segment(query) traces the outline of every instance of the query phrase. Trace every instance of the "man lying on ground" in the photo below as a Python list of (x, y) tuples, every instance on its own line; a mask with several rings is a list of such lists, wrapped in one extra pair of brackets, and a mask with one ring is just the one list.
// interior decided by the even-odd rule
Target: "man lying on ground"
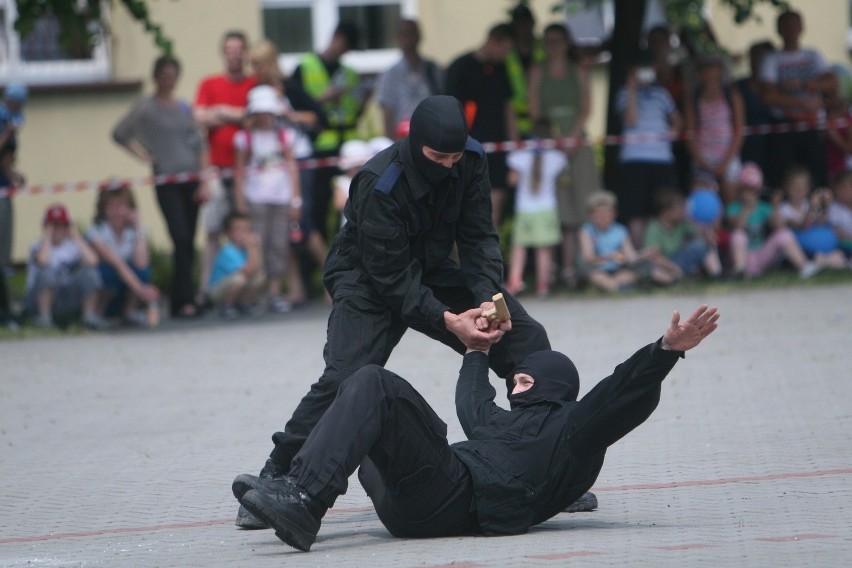
[(496, 392), (489, 382), (488, 349), (467, 349), (456, 388), (456, 411), (468, 440), (449, 445), (446, 426), (409, 382), (377, 365), (364, 366), (342, 385), (335, 400), (296, 455), (288, 475), (272, 479), (240, 474), (233, 482), (233, 492), (243, 506), (274, 529), (281, 541), (307, 552), (315, 540), (326, 511), (347, 488), (347, 479), (360, 465), (359, 480), (373, 502), (380, 520), (395, 537), (436, 537), (469, 534), (519, 534), (563, 511), (593, 485), (602, 467), (607, 448), (647, 419), (659, 403), (662, 382), (684, 352), (695, 347), (718, 327), (718, 309), (702, 305), (683, 323), (676, 311), (664, 336), (636, 352), (578, 402), (579, 379), (575, 366), (567, 356), (547, 349), (527, 356), (507, 381), (511, 411), (494, 404)]

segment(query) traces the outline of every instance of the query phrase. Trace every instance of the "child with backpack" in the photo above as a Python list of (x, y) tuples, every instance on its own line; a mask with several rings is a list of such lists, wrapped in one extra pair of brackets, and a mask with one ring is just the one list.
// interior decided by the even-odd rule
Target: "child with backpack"
[(259, 85), (249, 92), (247, 111), (247, 128), (236, 133), (234, 139), (236, 152), (235, 199), (238, 210), (250, 214), (253, 231), (260, 237), (268, 285), (268, 304), (271, 311), (279, 313), (289, 312), (292, 307), (281, 294), (281, 284), (287, 268), (289, 248), (289, 229), (291, 221), (299, 221), (302, 202), (297, 164), (293, 153), (292, 134), (280, 126), (279, 119), (284, 109), (282, 102), (274, 88), (267, 85)]

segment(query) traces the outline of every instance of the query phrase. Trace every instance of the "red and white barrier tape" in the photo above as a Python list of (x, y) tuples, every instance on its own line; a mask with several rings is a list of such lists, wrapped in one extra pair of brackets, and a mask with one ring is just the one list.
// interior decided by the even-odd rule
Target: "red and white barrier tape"
[[(108, 180), (67, 183), (44, 184), (19, 187), (0, 187), (0, 198), (91, 191), (99, 191), (122, 186), (158, 185), (202, 180), (211, 177), (231, 178), (234, 173), (234, 169), (220, 169), (216, 174), (209, 171), (154, 175), (134, 178), (112, 178)], [(693, 138), (694, 131), (685, 131), (679, 134), (659, 133), (603, 136), (596, 140), (567, 138), (517, 142), (513, 141), (493, 142), (482, 143), (485, 151), (489, 153), (511, 151), (524, 148), (571, 148), (579, 146), (608, 145), (621, 145), (627, 142), (636, 143), (644, 143), (662, 140), (687, 140)], [(824, 119), (817, 121), (801, 121), (789, 123), (756, 125), (744, 128), (744, 136), (759, 135), (817, 130), (825, 130), (828, 124)], [(336, 165), (341, 161), (337, 156), (318, 159), (312, 158), (298, 160), (299, 169), (313, 169)], [(851, 125), (847, 118), (839, 118), (832, 121), (834, 127), (840, 128)]]

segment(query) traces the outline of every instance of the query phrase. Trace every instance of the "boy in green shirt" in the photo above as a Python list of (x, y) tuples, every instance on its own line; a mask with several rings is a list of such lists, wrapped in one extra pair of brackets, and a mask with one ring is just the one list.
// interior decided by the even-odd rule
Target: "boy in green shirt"
[(703, 268), (707, 275), (715, 278), (720, 276), (722, 269), (716, 245), (716, 234), (713, 225), (697, 227), (686, 218), (685, 199), (680, 193), (671, 189), (659, 191), (656, 197), (658, 216), (649, 223), (644, 236), (644, 247), (655, 247), (664, 256), (670, 260), (687, 276), (696, 276)]

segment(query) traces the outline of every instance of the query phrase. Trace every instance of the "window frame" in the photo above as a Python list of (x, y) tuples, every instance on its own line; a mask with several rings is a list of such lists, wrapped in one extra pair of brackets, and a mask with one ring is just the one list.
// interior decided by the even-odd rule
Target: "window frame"
[[(110, 80), (112, 76), (111, 58), (111, 47), (105, 32), (106, 26), (102, 23), (98, 34), (98, 40), (92, 51), (92, 59), (85, 60), (23, 61), (21, 54), (21, 38), (14, 28), (14, 23), (17, 18), (17, 8), (15, 0), (0, 0), (0, 6), (5, 14), (4, 21), (0, 23), (0, 82), (19, 81), (34, 86), (99, 83)], [(102, 7), (102, 22), (109, 21), (109, 5), (105, 3)]]
[[(313, 41), (312, 50), (316, 52), (322, 51), (327, 46), (338, 23), (338, 11), (340, 7), (372, 5), (399, 5), (402, 18), (415, 18), (418, 12), (419, 0), (260, 0), (261, 18), (266, 8), (310, 8)], [(343, 56), (343, 62), (362, 74), (382, 73), (399, 59), (399, 50), (394, 47), (383, 49), (350, 51)], [(305, 52), (279, 54), (279, 65), (285, 73), (290, 74), (299, 63)]]

